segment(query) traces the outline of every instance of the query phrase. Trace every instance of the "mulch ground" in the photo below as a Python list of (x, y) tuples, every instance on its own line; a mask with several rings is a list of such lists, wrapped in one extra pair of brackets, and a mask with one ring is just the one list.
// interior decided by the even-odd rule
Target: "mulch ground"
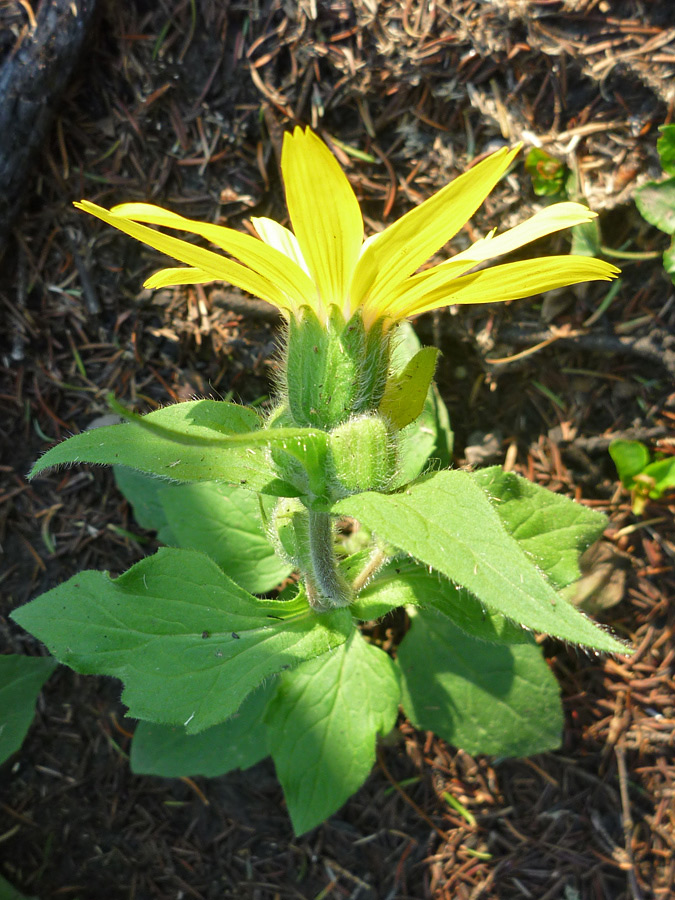
[[(613, 436), (632, 436), (673, 453), (675, 346), (675, 295), (658, 259), (666, 238), (640, 220), (630, 199), (636, 186), (658, 173), (657, 126), (671, 119), (675, 94), (675, 31), (668, 3), (530, 0), (496, 2), (403, 0), (217, 2), (213, 0), (103, 1), (95, 28), (25, 192), (25, 207), (2, 257), (0, 538), (4, 552), (0, 628), (3, 652), (44, 652), (7, 618), (12, 609), (85, 567), (121, 572), (154, 547), (153, 537), (139, 530), (105, 469), (72, 468), (26, 483), (28, 466), (50, 445), (107, 413), (107, 391), (144, 411), (195, 395), (260, 400), (269, 394), (275, 367), (275, 318), (225, 285), (143, 292), (139, 285), (157, 265), (156, 254), (75, 211), (70, 201), (85, 197), (105, 205), (143, 198), (185, 214), (245, 228), (249, 215), (285, 216), (278, 166), (281, 134), (295, 122), (311, 124), (333, 146), (362, 202), (369, 230), (381, 228), (495, 147), (520, 140), (545, 149), (577, 171), (580, 189), (600, 215), (604, 247), (624, 253), (622, 289), (599, 311), (608, 287), (597, 283), (502, 307), (447, 311), (417, 320), (418, 333), (444, 351), (438, 377), (457, 432), (456, 462), (497, 461), (533, 480), (606, 512), (609, 520), (603, 545), (607, 587), (595, 597), (595, 615), (638, 649), (630, 659), (602, 659), (547, 640), (545, 650), (561, 683), (567, 722), (561, 751), (525, 760), (476, 759), (401, 721), (399, 738), (382, 746), (371, 778), (337, 815), (307, 835), (294, 839), (270, 761), (222, 779), (166, 780), (133, 776), (126, 759), (133, 722), (124, 718), (117, 682), (57, 670), (43, 691), (35, 722), (21, 751), (0, 770), (0, 872), (27, 894), (45, 899), (152, 900), (156, 898), (299, 898), (633, 900), (672, 897), (675, 881), (674, 519), (672, 502), (658, 501), (636, 520), (605, 450)], [(539, 206), (529, 177), (521, 165), (497, 189), (452, 245), (460, 249), (491, 227), (515, 225)], [(0, 57), (11, 52), (30, 26), (30, 3), (0, 4)], [(532, 253), (567, 252), (565, 236), (532, 247)], [(450, 793), (470, 814), (462, 816), (444, 798)]]

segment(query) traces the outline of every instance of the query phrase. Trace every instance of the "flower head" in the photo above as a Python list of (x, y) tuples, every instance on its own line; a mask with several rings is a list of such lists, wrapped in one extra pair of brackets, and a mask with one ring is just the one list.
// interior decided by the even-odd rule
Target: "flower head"
[[(562, 202), (543, 209), (523, 223), (498, 235), (490, 234), (451, 259), (422, 271), (417, 271), (456, 234), (479, 207), (508, 168), (519, 148), (498, 150), (381, 232), (365, 240), (362, 214), (351, 185), (329, 148), (309, 129), (296, 128), (293, 133), (285, 133), (281, 165), (292, 231), (267, 217), (251, 219), (259, 238), (222, 226), (191, 220), (148, 203), (125, 203), (108, 211), (86, 200), (74, 205), (183, 263), (185, 267), (162, 269), (144, 283), (149, 288), (224, 280), (278, 307), (286, 318), (296, 318), (308, 305), (324, 323), (329, 319), (331, 307), (337, 307), (346, 320), (360, 310), (366, 329), (379, 319), (390, 325), (415, 314), (452, 304), (497, 302), (516, 299), (587, 280), (611, 280), (620, 271), (612, 265), (593, 258), (565, 255), (508, 263), (473, 272), (476, 266), (553, 232), (591, 220), (596, 215), (580, 203)], [(228, 255), (214, 252), (148, 227), (156, 225), (202, 236)]]

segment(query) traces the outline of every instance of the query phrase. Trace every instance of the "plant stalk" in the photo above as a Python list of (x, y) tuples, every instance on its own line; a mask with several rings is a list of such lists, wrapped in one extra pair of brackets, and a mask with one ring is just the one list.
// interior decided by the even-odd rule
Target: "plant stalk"
[(353, 598), (351, 589), (339, 572), (335, 552), (335, 546), (332, 520), (329, 513), (308, 510), (309, 547), (312, 571), (306, 581), (309, 602), (316, 611), (323, 611), (349, 605)]

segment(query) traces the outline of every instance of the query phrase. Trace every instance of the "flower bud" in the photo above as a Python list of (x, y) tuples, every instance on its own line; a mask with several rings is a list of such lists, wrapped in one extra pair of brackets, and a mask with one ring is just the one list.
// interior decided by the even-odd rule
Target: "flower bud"
[(396, 459), (396, 444), (383, 419), (378, 415), (363, 415), (342, 424), (331, 431), (329, 438), (329, 480), (332, 493), (338, 496), (344, 496), (365, 491), (386, 489), (394, 474)]
[(375, 411), (382, 397), (389, 361), (389, 336), (384, 334), (380, 324), (376, 323), (367, 332), (359, 312), (346, 322), (337, 307), (332, 307), (327, 323), (322, 323), (310, 308), (304, 306), (300, 317), (290, 319), (286, 351), (284, 392), (294, 424), (304, 427), (318, 427), (326, 430), (336, 427), (356, 414)]

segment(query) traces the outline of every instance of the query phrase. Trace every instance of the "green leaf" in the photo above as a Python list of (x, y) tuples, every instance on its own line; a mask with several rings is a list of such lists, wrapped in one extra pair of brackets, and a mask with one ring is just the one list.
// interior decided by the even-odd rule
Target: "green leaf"
[(355, 517), (380, 538), (390, 543), (464, 587), (488, 607), (529, 628), (600, 650), (623, 653), (627, 649), (559, 597), (518, 544), (507, 532), (498, 514), (482, 489), (468, 472), (444, 471), (428, 477), (399, 494), (385, 495), (368, 492), (343, 499), (334, 506), (334, 512)]
[(20, 655), (0, 655), (0, 763), (19, 749), (34, 718), (36, 700), (44, 683), (56, 666), (56, 660), (46, 657), (31, 657)]
[(668, 457), (650, 463), (644, 470), (643, 474), (654, 480), (654, 484), (649, 492), (649, 496), (653, 499), (657, 499), (663, 495), (668, 490), (675, 488), (675, 457)]
[(395, 428), (400, 429), (413, 422), (421, 415), (436, 367), (439, 351), (434, 347), (424, 347), (417, 351), (401, 371), (391, 376), (387, 381), (385, 391), (378, 410)]
[(635, 201), (641, 215), (651, 224), (668, 234), (675, 234), (675, 178), (671, 178), (661, 182), (648, 182), (635, 191)]
[(601, 246), (601, 240), (600, 231), (597, 218), (575, 226), (571, 229), (572, 235), (572, 241), (570, 251), (571, 254), (591, 257), (596, 257), (600, 254)]
[(638, 441), (622, 440), (614, 440), (609, 447), (609, 453), (616, 467), (620, 479), (625, 488), (630, 488), (633, 484), (634, 478), (642, 472), (649, 463), (650, 459), (648, 448), (642, 443)]
[(669, 247), (663, 252), (663, 263), (666, 273), (671, 276), (671, 280), (675, 283), (675, 238)]
[(580, 577), (579, 557), (604, 531), (607, 521), (604, 515), (537, 485), (513, 473), (506, 473), (498, 465), (475, 472), (472, 476), (489, 497), (508, 533), (512, 535), (540, 570), (544, 572), (554, 587), (560, 590)]
[[(276, 478), (270, 467), (265, 447), (208, 445), (208, 453), (204, 446), (179, 445), (173, 440), (131, 423), (100, 427), (76, 435), (47, 451), (35, 465), (30, 474), (31, 478), (51, 467), (74, 462), (125, 466), (180, 482), (216, 481), (237, 484), (252, 490), (283, 496), (297, 496), (298, 490)], [(215, 441), (230, 436), (248, 434), (261, 423), (254, 410), (222, 401), (200, 400), (176, 404), (150, 413), (143, 419), (174, 434), (190, 435), (193, 440)]]
[(672, 124), (668, 125), (663, 125), (658, 128), (661, 134), (656, 144), (662, 167), (665, 172), (670, 175), (675, 175), (675, 125)]
[(417, 728), (433, 731), (448, 742), (472, 754), (487, 753), (503, 756), (524, 756), (557, 748), (560, 744), (563, 722), (558, 685), (534, 641), (511, 646), (489, 644), (469, 636), (444, 617), (430, 610), (412, 613), (411, 628), (399, 646), (397, 663), (402, 673), (403, 708)]
[(356, 630), (346, 642), (333, 652), (316, 658), (281, 676), (279, 690), (267, 709), (265, 719), (269, 727), (269, 745), (284, 792), (295, 833), (301, 834), (316, 826), (339, 808), (367, 777), (374, 762), (376, 735), (388, 733), (396, 722), (400, 692), (396, 670), (392, 660), (381, 650), (365, 641)]
[[(439, 460), (441, 468), (450, 465), (452, 457), (453, 437), (448, 411), (433, 382), (427, 392), (422, 413), (418, 419), (405, 427), (399, 434), (398, 461), (398, 473), (393, 486), (398, 487), (406, 484), (418, 477), (428, 465), (430, 458)], [(403, 322), (398, 327), (392, 352), (391, 369), (393, 375), (399, 377), (409, 362), (420, 349), (421, 343), (409, 322)]]
[(200, 550), (212, 558), (232, 580), (250, 593), (264, 593), (272, 589), (291, 573), (291, 567), (278, 557), (269, 541), (261, 519), (261, 511), (258, 496), (250, 491), (228, 485), (206, 484), (165, 485), (158, 495), (170, 532), (175, 538), (176, 545), (185, 549)]
[(528, 633), (499, 613), (488, 614), (482, 605), (464, 588), (458, 588), (445, 578), (408, 558), (392, 561), (380, 571), (374, 579), (361, 593), (351, 608), (352, 614), (365, 621), (381, 617), (394, 608), (402, 606), (431, 607), (453, 620), (454, 624), (465, 632), (484, 641), (500, 643), (519, 643), (531, 640)]
[(168, 724), (181, 724), (192, 734), (225, 720), (237, 710), (246, 696), (269, 676), (342, 644), (354, 628), (347, 609), (316, 615), (300, 594), (292, 601), (258, 600), (233, 583), (211, 559), (199, 552), (164, 548), (143, 560), (115, 580), (96, 570), (83, 572), (12, 613), (18, 623), (46, 643), (55, 657), (80, 673), (118, 676), (126, 685), (122, 698), (133, 717)]
[(535, 194), (539, 196), (552, 196), (563, 193), (568, 172), (567, 166), (562, 162), (539, 148), (531, 148), (525, 160), (525, 168), (531, 178)]
[(264, 710), (277, 689), (278, 683), (275, 679), (248, 695), (237, 712), (226, 721), (196, 734), (187, 734), (185, 728), (140, 721), (134, 733), (130, 757), (130, 765), (133, 773), (173, 778), (187, 776), (218, 777), (238, 768), (243, 770), (252, 766), (268, 755), (267, 732), (263, 719)]
[(1, 876), (0, 877), (0, 900), (37, 900), (37, 898), (26, 896), (20, 892)]
[(144, 529), (156, 531), (158, 539), (162, 542), (169, 545), (176, 545), (176, 541), (170, 530), (164, 510), (160, 500), (160, 493), (168, 488), (175, 487), (163, 479), (143, 473), (125, 466), (114, 466), (113, 470), (117, 486), (133, 510), (135, 520)]

